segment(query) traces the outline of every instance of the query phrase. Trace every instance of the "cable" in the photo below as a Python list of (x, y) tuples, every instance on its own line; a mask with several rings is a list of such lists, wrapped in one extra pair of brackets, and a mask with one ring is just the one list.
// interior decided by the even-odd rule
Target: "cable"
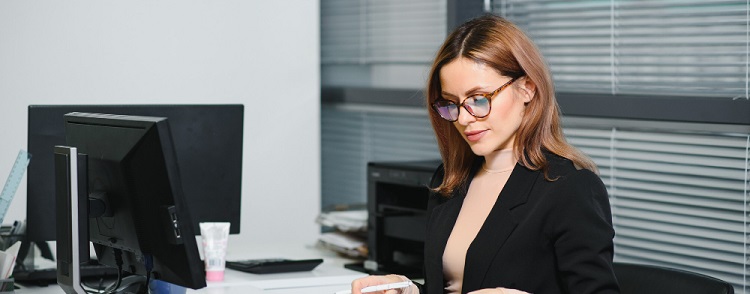
[(82, 283), (82, 286), (85, 286), (89, 288), (93, 288), (93, 290), (84, 289), (85, 292), (91, 294), (95, 294), (114, 293), (120, 287), (123, 277), (123, 267), (122, 250), (115, 248), (113, 248), (114, 257), (118, 269), (116, 282), (112, 283), (109, 287), (103, 288), (102, 289), (103, 279), (100, 279), (99, 286), (98, 288), (90, 287), (92, 286)]
[(123, 263), (122, 252), (121, 250), (117, 248), (113, 248), (114, 255), (116, 264), (118, 271), (117, 280), (113, 287), (107, 290), (107, 293), (113, 293), (120, 287), (123, 277)]
[(147, 254), (144, 255), (145, 260), (146, 276), (146, 287), (148, 290), (150, 281), (151, 274), (153, 267), (153, 258), (151, 255)]
[[(84, 289), (85, 292), (86, 290), (86, 293), (102, 293), (106, 290), (103, 284), (105, 279), (101, 278), (100, 278), (98, 282), (98, 286), (94, 286), (90, 285), (86, 282), (82, 281), (81, 284)], [(88, 290), (85, 288), (89, 288), (93, 290)]]

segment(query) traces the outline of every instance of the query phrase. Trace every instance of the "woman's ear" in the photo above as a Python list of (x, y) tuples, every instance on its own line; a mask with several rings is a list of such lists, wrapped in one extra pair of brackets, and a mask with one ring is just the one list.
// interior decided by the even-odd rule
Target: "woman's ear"
[(533, 98), (535, 94), (536, 90), (536, 86), (534, 82), (530, 79), (527, 77), (523, 77), (519, 82), (519, 87), (523, 96), (523, 99), (524, 103), (529, 103)]

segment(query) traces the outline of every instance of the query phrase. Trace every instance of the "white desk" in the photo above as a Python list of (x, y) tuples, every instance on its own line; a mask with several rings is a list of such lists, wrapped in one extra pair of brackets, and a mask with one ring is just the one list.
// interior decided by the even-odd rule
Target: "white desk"
[[(225, 280), (221, 282), (209, 282), (207, 287), (198, 290), (188, 289), (187, 293), (234, 294), (245, 294), (268, 293), (272, 294), (317, 293), (328, 294), (349, 288), (353, 279), (366, 276), (366, 274), (344, 268), (343, 265), (354, 261), (337, 256), (335, 253), (322, 249), (298, 246), (270, 246), (266, 248), (252, 248), (249, 253), (230, 254), (226, 257), (230, 260), (283, 257), (293, 259), (302, 259), (323, 258), (324, 262), (313, 270), (308, 272), (256, 275), (227, 269), (225, 273)], [(63, 293), (62, 289), (55, 284), (45, 287), (25, 287), (15, 291), (19, 294), (42, 294)]]
[[(200, 293), (221, 294), (332, 294), (342, 290), (348, 289), (349, 286), (337, 285), (335, 286), (328, 286), (310, 287), (294, 288), (270, 290), (263, 290), (250, 286), (240, 286), (225, 288), (208, 288)], [(194, 292), (188, 291), (188, 293), (196, 293)]]
[(227, 270), (225, 274), (225, 281), (216, 283), (208, 283), (208, 287), (197, 290), (188, 289), (188, 293), (232, 294), (239, 293), (332, 293), (349, 288), (352, 280), (367, 275), (362, 273), (346, 269), (341, 266), (337, 266), (326, 261), (311, 272), (307, 272), (257, 275), (234, 271), (235, 270)]

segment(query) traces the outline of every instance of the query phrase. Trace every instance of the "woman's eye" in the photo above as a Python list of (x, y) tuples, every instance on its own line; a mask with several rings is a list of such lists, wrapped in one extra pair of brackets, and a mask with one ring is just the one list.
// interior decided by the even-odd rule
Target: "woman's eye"
[(468, 100), (472, 100), (474, 102), (480, 101), (484, 99), (486, 99), (487, 98), (481, 95), (475, 95), (473, 96), (472, 96), (466, 99)]

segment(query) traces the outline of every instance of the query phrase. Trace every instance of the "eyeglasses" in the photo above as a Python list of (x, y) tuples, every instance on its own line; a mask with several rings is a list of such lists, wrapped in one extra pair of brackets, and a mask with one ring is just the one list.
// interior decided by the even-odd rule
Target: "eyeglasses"
[(491, 98), (493, 97), (506, 88), (519, 78), (516, 77), (507, 82), (492, 92), (484, 94), (477, 94), (467, 98), (459, 104), (447, 99), (439, 99), (432, 104), (432, 108), (440, 115), (440, 117), (448, 121), (453, 122), (457, 121), (459, 116), (459, 105), (465, 109), (473, 116), (477, 118), (484, 118), (490, 113), (491, 107)]

